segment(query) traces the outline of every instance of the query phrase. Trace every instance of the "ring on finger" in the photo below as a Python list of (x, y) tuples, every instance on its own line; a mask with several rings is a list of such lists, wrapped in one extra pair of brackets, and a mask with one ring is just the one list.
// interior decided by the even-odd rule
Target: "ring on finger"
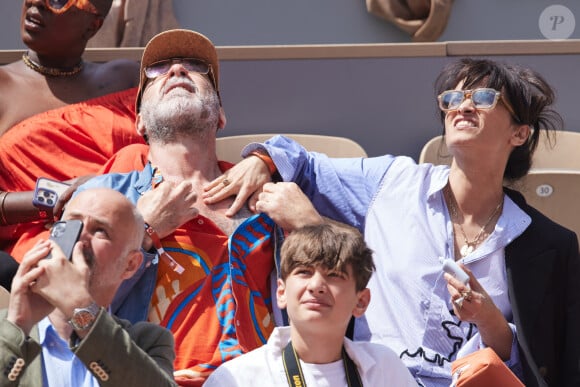
[(462, 292), (461, 293), (461, 298), (465, 300), (466, 301), (470, 302), (472, 298), (472, 292), (471, 290), (467, 290)]
[(225, 177), (222, 181), (223, 186), (228, 186), (230, 184), (230, 180), (226, 178)]
[(460, 309), (461, 309), (463, 304), (464, 298), (465, 297), (461, 297), (453, 301), (454, 304)]

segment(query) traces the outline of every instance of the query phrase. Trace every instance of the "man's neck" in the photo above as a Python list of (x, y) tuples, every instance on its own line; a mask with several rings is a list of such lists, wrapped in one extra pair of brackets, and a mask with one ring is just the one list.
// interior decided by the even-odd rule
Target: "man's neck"
[(327, 333), (323, 334), (309, 333), (299, 333), (293, 326), (291, 329), (291, 339), (293, 347), (297, 354), (299, 359), (306, 363), (317, 364), (326, 364), (334, 362), (341, 359), (344, 334)]
[(215, 139), (205, 142), (199, 142), (191, 139), (187, 139), (182, 141), (166, 144), (156, 143), (152, 143), (150, 147), (149, 159), (153, 166), (159, 168), (165, 180), (178, 182), (186, 180), (202, 185), (212, 180), (221, 175), (217, 162)]

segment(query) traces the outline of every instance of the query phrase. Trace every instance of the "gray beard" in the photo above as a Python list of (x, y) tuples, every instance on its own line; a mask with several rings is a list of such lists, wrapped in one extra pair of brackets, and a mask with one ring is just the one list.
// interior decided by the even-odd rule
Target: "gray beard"
[(175, 95), (165, 99), (158, 103), (151, 101), (143, 101), (140, 109), (141, 117), (143, 121), (149, 141), (165, 144), (178, 142), (182, 138), (187, 138), (192, 136), (199, 137), (204, 137), (212, 131), (216, 130), (218, 125), (220, 105), (216, 94), (212, 93), (203, 97), (196, 96), (192, 98), (191, 94), (180, 94), (180, 90), (175, 90)]

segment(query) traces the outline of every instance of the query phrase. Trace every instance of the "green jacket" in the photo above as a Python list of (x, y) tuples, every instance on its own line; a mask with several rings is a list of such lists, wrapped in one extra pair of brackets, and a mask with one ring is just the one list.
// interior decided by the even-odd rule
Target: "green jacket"
[[(173, 336), (167, 329), (155, 324), (142, 322), (132, 325), (127, 321), (119, 319), (110, 315), (102, 309), (88, 335), (76, 346), (71, 349), (103, 386), (176, 386), (173, 377), (173, 363), (175, 356)], [(1, 310), (0, 315), (0, 386), (13, 386), (42, 387), (42, 355), (37, 326), (33, 327), (30, 337), (25, 338), (23, 330), (6, 320), (7, 310)]]

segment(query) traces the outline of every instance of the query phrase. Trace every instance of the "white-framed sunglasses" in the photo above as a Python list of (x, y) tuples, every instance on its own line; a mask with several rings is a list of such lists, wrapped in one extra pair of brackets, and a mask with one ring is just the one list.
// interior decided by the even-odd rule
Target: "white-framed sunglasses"
[(457, 110), (464, 101), (469, 98), (477, 109), (492, 109), (496, 106), (497, 102), (501, 100), (503, 104), (513, 117), (517, 120), (517, 116), (514, 111), (511, 105), (506, 101), (501, 92), (491, 88), (477, 88), (472, 90), (448, 90), (443, 92), (437, 97), (439, 107), (442, 111), (447, 112), (453, 110)]

